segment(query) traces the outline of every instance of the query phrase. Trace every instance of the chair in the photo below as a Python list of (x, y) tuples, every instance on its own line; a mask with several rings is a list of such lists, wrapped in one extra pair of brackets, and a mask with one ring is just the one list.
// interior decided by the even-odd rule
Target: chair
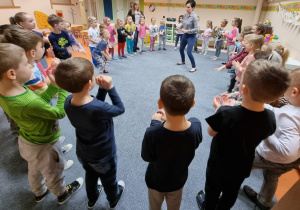
[(81, 37), (82, 38), (80, 31), (84, 30), (83, 29), (83, 27), (81, 26), (77, 26), (79, 27), (74, 27), (74, 33), (76, 37)]
[(88, 33), (83, 33), (82, 43), (83, 42), (82, 44), (87, 45), (85, 46), (89, 46), (89, 40)]

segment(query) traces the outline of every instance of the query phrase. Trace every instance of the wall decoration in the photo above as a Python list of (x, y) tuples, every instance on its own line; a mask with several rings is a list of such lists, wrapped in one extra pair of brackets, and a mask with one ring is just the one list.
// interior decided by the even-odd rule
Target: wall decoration
[[(209, 4), (197, 4), (195, 8), (206, 9), (215, 9), (232, 10), (239, 10), (254, 11), (256, 10), (256, 6), (242, 5), (227, 5)], [(155, 2), (157, 3), (151, 2), (144, 2), (145, 6), (148, 6), (153, 5), (156, 7), (175, 7), (184, 8), (186, 7), (184, 3), (161, 3)]]
[(289, 23), (293, 25), (300, 26), (300, 15), (298, 14), (294, 11), (289, 11), (285, 8), (289, 8), (290, 7), (286, 7), (280, 4), (278, 6), (278, 12), (281, 16), (283, 18), (284, 22)]
[(289, 11), (300, 11), (300, 2), (294, 2), (296, 3), (282, 4), (278, 5), (264, 6), (262, 9), (262, 11), (279, 11), (279, 6), (280, 6)]
[(63, 18), (63, 11), (61, 10), (56, 10), (56, 14), (60, 17)]
[(150, 12), (154, 12), (155, 11), (155, 7), (154, 4), (150, 3), (149, 6), (149, 8)]
[(35, 17), (36, 17), (36, 21), (38, 28), (42, 29), (43, 28), (50, 28), (52, 27), (48, 24), (47, 20), (48, 16), (42, 12), (38, 11), (34, 11)]

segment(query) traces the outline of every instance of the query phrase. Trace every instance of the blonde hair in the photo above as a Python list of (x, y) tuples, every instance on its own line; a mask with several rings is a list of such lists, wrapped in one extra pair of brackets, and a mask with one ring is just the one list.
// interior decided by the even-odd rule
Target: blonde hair
[(213, 21), (209, 20), (206, 22), (211, 26), (209, 27), (213, 28), (212, 22)]
[(265, 44), (267, 49), (276, 51), (282, 58), (282, 65), (285, 66), (285, 64), (289, 56), (289, 50), (281, 45), (280, 43), (276, 42), (269, 42)]
[(165, 23), (165, 21), (166, 20), (162, 19), (161, 18), (160, 23)]
[(25, 16), (29, 14), (25, 12), (19, 12), (15, 14), (16, 15), (10, 17), (9, 20), (11, 25), (18, 25), (21, 23), (19, 22), (24, 22), (25, 20)]
[(91, 24), (95, 19), (96, 21), (96, 17), (92, 16), (89, 16), (88, 19), (88, 23)]
[(300, 88), (300, 68), (296, 68), (298, 69), (294, 69), (290, 74), (291, 81), (291, 85), (289, 86)]
[(251, 34), (247, 34), (249, 35), (244, 36), (244, 38), (249, 44), (253, 45), (253, 46), (256, 50), (260, 50), (264, 43), (264, 37), (261, 35)]
[[(137, 1), (136, 0), (133, 4), (132, 9), (132, 15), (136, 14), (135, 13), (135, 7), (137, 4), (139, 7), (139, 2)], [(136, 11), (140, 11), (140, 9), (138, 6), (138, 10)]]

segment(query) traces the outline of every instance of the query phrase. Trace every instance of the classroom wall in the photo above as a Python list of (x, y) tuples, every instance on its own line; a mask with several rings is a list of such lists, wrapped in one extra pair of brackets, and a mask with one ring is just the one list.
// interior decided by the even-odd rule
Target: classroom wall
[[(273, 29), (273, 33), (274, 35), (278, 35), (280, 41), (283, 45), (285, 47), (290, 50), (290, 58), (295, 59), (300, 61), (300, 26), (293, 26), (292, 24), (284, 22), (283, 19), (280, 14), (275, 11), (263, 11), (261, 15), (260, 22), (262, 22), (268, 18), (271, 22)], [(300, 1), (285, 1), (281, 3), (283, 4), (287, 4), (299, 2)], [(278, 3), (269, 3), (268, 6), (278, 5)], [(300, 10), (296, 12), (300, 13)]]
[[(71, 13), (69, 13), (69, 11), (71, 7), (75, 10), (76, 14), (74, 17), (74, 20), (75, 24), (82, 24), (81, 14), (80, 11), (79, 0), (71, 0), (71, 3), (75, 4), (73, 6), (69, 5), (53, 5), (53, 10), (51, 7), (50, 0), (14, 0), (14, 2), (15, 6), (19, 6), (22, 8), (18, 8), (0, 9), (1, 18), (0, 19), (0, 25), (5, 24), (9, 24), (9, 20), (7, 19), (13, 15), (18, 12), (26, 12), (30, 14), (35, 18), (34, 13), (34, 11), (39, 11), (45, 13), (46, 15), (55, 14), (56, 14), (56, 10), (62, 10), (63, 12), (63, 18), (73, 24), (73, 21)], [(37, 31), (50, 31), (47, 29), (40, 29), (36, 28)]]
[[(230, 21), (227, 27), (228, 31), (232, 28), (230, 24), (232, 19), (235, 17), (243, 18), (243, 22), (242, 26), (252, 25), (253, 18), (256, 10), (242, 10), (220, 9), (213, 9), (195, 8), (194, 12), (200, 17), (200, 27), (204, 28), (207, 20), (212, 20), (213, 26), (220, 25), (222, 19), (226, 18)], [(169, 17), (175, 17), (178, 21), (178, 16), (186, 13), (186, 9), (181, 7), (166, 7), (156, 6), (155, 11), (150, 13), (149, 7), (146, 3), (176, 3), (185, 4), (187, 0), (145, 0), (145, 4), (144, 11), (146, 19), (146, 24), (150, 24), (151, 17), (155, 17), (157, 21), (157, 24), (159, 24), (158, 21), (164, 17), (162, 16)], [(215, 0), (203, 0), (199, 1), (199, 0), (195, 2), (200, 4), (219, 5), (239, 5), (256, 6), (258, 0), (229, 0), (225, 1)]]

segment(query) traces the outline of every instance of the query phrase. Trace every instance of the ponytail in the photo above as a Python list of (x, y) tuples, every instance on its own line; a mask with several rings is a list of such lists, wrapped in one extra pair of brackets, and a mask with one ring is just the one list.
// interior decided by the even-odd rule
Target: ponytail
[(237, 32), (241, 33), (242, 21), (242, 19), (238, 18), (234, 18), (236, 24), (239, 31)]
[(25, 15), (29, 14), (25, 12), (19, 12), (9, 18), (10, 24), (13, 25), (19, 25), (20, 22), (24, 22), (25, 20)]
[(282, 47), (282, 54), (280, 54), (282, 58), (282, 66), (285, 67), (285, 64), (289, 56), (289, 50), (286, 48)]

